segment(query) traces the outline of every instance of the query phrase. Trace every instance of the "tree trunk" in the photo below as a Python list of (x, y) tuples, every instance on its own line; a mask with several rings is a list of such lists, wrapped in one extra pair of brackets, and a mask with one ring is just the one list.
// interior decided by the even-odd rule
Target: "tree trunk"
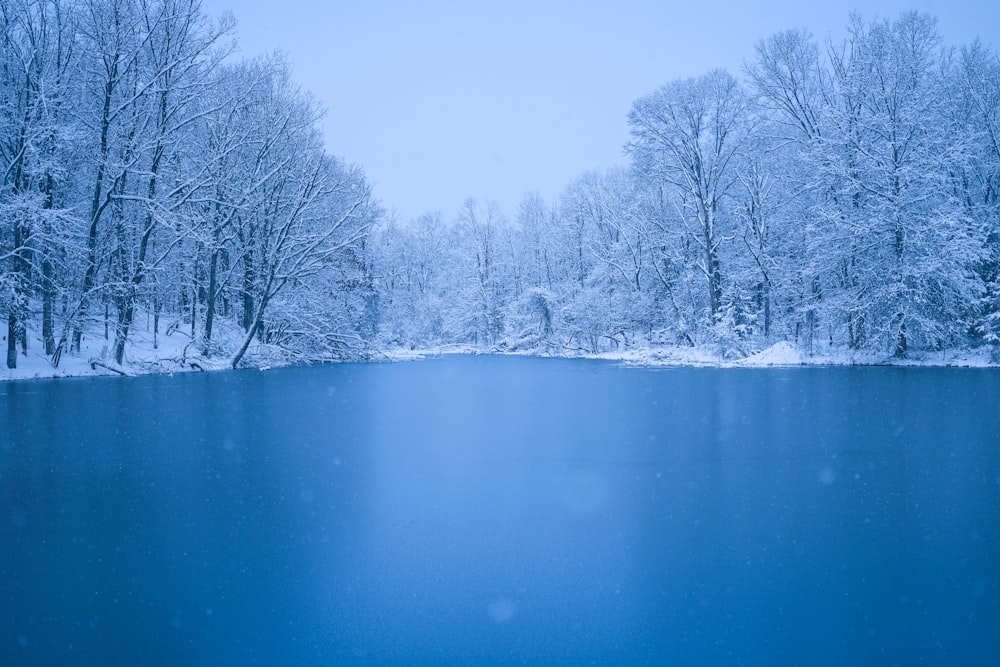
[(204, 333), (203, 353), (208, 357), (210, 354), (210, 348), (215, 312), (215, 306), (217, 295), (217, 273), (219, 253), (219, 249), (215, 248), (212, 252), (210, 261), (209, 280), (206, 308), (206, 317)]
[(114, 345), (114, 357), (115, 361), (119, 366), (123, 363), (125, 347), (130, 327), (134, 318), (136, 301), (135, 286), (131, 284), (126, 290), (126, 294), (122, 296), (121, 302), (119, 308), (119, 319), (116, 329), (116, 333)]
[(47, 257), (42, 260), (42, 333), (44, 344), (44, 349), (46, 356), (54, 355), (55, 345), (53, 316), (55, 296), (52, 261)]
[[(54, 353), (55, 345), (53, 326), (53, 315), (55, 295), (54, 278), (54, 270), (51, 258), (51, 249), (46, 249), (41, 261), (42, 279), (41, 289), (42, 293), (42, 335), (44, 343), (44, 351), (47, 357)], [(51, 173), (46, 174), (44, 189), (45, 199), (43, 208), (48, 211), (52, 211), (53, 205), (54, 178)], [(46, 234), (52, 234), (51, 226), (46, 224)]]
[(897, 334), (897, 338), (894, 356), (900, 359), (906, 358), (908, 346), (906, 331), (906, 326), (903, 313), (899, 313), (897, 316), (898, 327)]
[[(88, 311), (90, 293), (96, 283), (98, 226), (103, 210), (102, 202), (103, 184), (109, 155), (108, 139), (111, 121), (111, 103), (117, 79), (117, 65), (109, 72), (104, 88), (103, 105), (100, 126), (100, 135), (99, 156), (91, 205), (90, 220), (87, 242), (87, 260), (80, 302), (73, 317), (72, 347), (76, 352), (80, 350), (82, 334), (81, 324), (78, 320)], [(64, 341), (60, 341), (53, 362), (57, 367)]]
[(245, 333), (249, 333), (250, 328), (253, 322), (254, 314), (254, 297), (253, 297), (255, 278), (253, 267), (253, 258), (252, 253), (248, 253), (244, 260), (243, 284), (242, 295), (243, 300), (242, 327)]
[(717, 322), (720, 306), (720, 300), (719, 287), (721, 280), (718, 257), (714, 249), (712, 239), (707, 230), (705, 235), (707, 248), (706, 252), (707, 272), (707, 277), (709, 297), (711, 321), (713, 324)]
[(192, 290), (188, 304), (190, 308), (190, 336), (191, 340), (194, 340), (196, 331), (196, 320), (198, 304), (197, 294), (199, 290), (197, 278), (196, 276), (195, 282), (192, 284), (191, 289)]
[(8, 315), (7, 355), (6, 361), (8, 369), (16, 369), (17, 365), (16, 342), (17, 322), (17, 318), (12, 306)]
[(765, 340), (770, 341), (771, 319), (771, 292), (770, 285), (765, 282), (763, 289), (764, 289), (763, 300), (764, 324), (764, 334)]
[(158, 338), (159, 322), (161, 306), (159, 298), (155, 297), (153, 305), (153, 344), (154, 350), (158, 349)]
[(256, 334), (261, 330), (263, 322), (264, 312), (268, 302), (266, 296), (262, 295), (259, 301), (257, 310), (253, 315), (253, 319), (249, 328), (246, 332), (243, 340), (238, 350), (231, 361), (231, 367), (234, 369), (238, 368), (240, 362), (244, 356)]

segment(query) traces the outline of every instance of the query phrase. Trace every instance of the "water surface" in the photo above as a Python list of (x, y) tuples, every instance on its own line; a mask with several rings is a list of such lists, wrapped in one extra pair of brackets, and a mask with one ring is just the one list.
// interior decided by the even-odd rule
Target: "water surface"
[(1000, 646), (1000, 374), (996, 370), (887, 368), (717, 369), (639, 369), (592, 361), (456, 356), (423, 362), (118, 378), (0, 383), (0, 662), (5, 665), (92, 664), (194, 665), (467, 664), (999, 664)]

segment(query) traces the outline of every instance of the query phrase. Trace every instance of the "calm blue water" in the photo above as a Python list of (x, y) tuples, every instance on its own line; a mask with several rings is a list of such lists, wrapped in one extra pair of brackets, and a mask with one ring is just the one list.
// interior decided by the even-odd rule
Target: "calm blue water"
[(991, 370), (862, 368), (743, 370), (625, 368), (602, 362), (519, 358), (459, 357), (421, 362), (148, 377), (0, 383), (0, 661), (3, 665), (664, 664), (1000, 664), (1000, 372)]

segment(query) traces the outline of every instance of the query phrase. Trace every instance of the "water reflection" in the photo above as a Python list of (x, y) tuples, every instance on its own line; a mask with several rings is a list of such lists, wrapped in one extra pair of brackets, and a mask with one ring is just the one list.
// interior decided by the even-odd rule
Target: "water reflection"
[(0, 652), (5, 664), (122, 663), (167, 664), (367, 664), (770, 662), (987, 663), (997, 657), (1000, 466), (1000, 389), (997, 372), (929, 369), (643, 370), (592, 362), (485, 357), (414, 363), (142, 378), (0, 384), (4, 402), (0, 447), (0, 570), (8, 583), (0, 594)]

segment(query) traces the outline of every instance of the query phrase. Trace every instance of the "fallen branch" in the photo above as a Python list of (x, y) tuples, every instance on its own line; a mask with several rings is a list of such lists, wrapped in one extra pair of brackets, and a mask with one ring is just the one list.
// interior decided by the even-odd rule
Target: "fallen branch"
[(180, 328), (183, 323), (179, 320), (169, 325), (166, 330), (164, 335), (169, 336), (175, 332), (180, 333), (185, 336), (189, 338), (193, 339), (193, 336)]
[(111, 365), (97, 359), (91, 359), (89, 363), (93, 371), (98, 367), (100, 367), (126, 377), (135, 377), (133, 374), (119, 367)]

